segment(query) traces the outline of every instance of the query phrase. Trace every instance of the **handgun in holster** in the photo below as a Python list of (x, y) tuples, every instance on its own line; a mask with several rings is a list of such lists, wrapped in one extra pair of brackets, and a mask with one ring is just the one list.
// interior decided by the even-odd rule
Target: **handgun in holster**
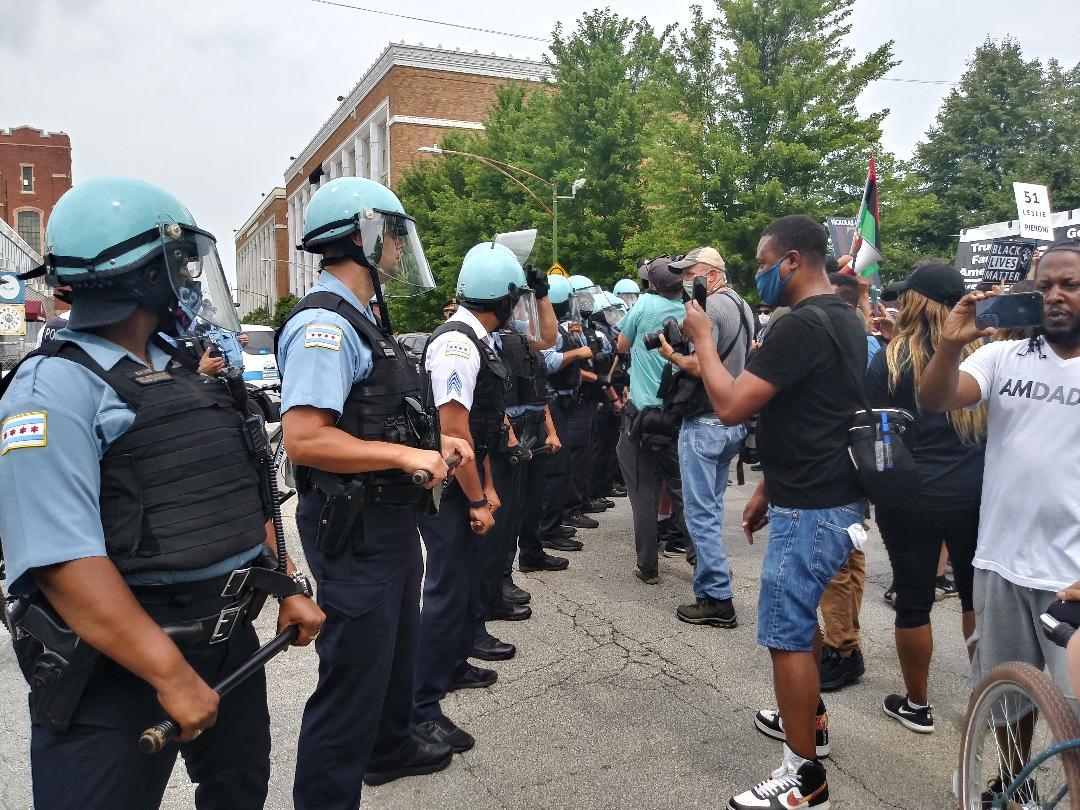
[(65, 732), (88, 683), (101, 666), (103, 656), (72, 631), (48, 604), (36, 598), (19, 600), (10, 610), (12, 623), (20, 636), (15, 643), (16, 654), (31, 689), (31, 718), (33, 723), (41, 724), (56, 732)]
[(324, 553), (331, 557), (338, 557), (347, 550), (358, 550), (351, 547), (353, 536), (353, 530), (364, 506), (366, 485), (359, 477), (351, 478), (315, 469), (311, 469), (310, 474), (311, 483), (327, 497), (320, 515), (316, 545)]

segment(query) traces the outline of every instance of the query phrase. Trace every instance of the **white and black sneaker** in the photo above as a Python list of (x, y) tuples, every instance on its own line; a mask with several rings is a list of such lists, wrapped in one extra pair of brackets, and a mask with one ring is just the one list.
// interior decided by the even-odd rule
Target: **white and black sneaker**
[[(782, 719), (778, 711), (770, 709), (762, 709), (755, 716), (755, 727), (765, 735), (785, 743), (787, 738)], [(830, 750), (827, 712), (816, 717), (816, 755), (820, 758), (828, 758)]]
[(797, 770), (786, 756), (781, 765), (769, 777), (752, 788), (731, 798), (728, 803), (728, 810), (788, 810), (805, 807), (817, 810), (828, 810), (830, 804), (825, 768), (818, 761), (806, 761)]
[(906, 696), (895, 694), (890, 694), (883, 700), (883, 711), (889, 716), (897, 720), (905, 727), (912, 731), (919, 733), (931, 733), (935, 730), (931, 706), (920, 708), (913, 707)]

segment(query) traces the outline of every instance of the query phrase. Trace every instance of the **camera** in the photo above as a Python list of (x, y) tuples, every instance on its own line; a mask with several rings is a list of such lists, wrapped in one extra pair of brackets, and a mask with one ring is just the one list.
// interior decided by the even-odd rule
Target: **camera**
[(656, 350), (660, 348), (660, 340), (661, 334), (672, 347), (685, 353), (687, 346), (685, 339), (680, 329), (679, 322), (676, 318), (670, 316), (664, 320), (660, 329), (654, 332), (644, 334), (642, 338), (645, 348), (649, 350)]

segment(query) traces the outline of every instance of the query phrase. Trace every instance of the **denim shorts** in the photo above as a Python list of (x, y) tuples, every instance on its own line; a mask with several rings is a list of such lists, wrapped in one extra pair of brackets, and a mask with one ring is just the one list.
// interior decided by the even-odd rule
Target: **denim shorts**
[(770, 530), (762, 568), (758, 615), (757, 643), (770, 649), (793, 652), (811, 652), (818, 625), (817, 610), (826, 587), (848, 558), (852, 545), (847, 528), (853, 524), (863, 524), (865, 503), (856, 502), (844, 506), (822, 509), (814, 509), (770, 507), (768, 511)]

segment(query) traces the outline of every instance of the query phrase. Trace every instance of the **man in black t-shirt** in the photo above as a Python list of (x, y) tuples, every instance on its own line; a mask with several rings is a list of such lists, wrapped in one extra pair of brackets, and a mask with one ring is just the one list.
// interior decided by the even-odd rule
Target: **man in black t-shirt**
[[(819, 694), (816, 655), (821, 655), (817, 608), (825, 588), (847, 558), (854, 538), (861, 543), (864, 502), (847, 455), (847, 432), (853, 411), (860, 407), (856, 386), (862, 384), (847, 367), (848, 358), (860, 372), (865, 368), (867, 344), (858, 316), (835, 295), (824, 269), (827, 239), (823, 226), (807, 216), (787, 216), (774, 221), (763, 233), (757, 249), (757, 287), (764, 305), (791, 307), (787, 316), (773, 326), (743, 373), (734, 378), (723, 366), (711, 340), (711, 322), (694, 302), (688, 304), (683, 330), (697, 348), (703, 378), (715, 412), (725, 424), (738, 424), (760, 411), (758, 445), (765, 476), (744, 511), (743, 529), (751, 543), (754, 531), (770, 524), (770, 535), (763, 562), (758, 614), (758, 642), (770, 650), (779, 711), (761, 710), (754, 721), (759, 730), (786, 743), (783, 761), (771, 778), (729, 800), (729, 810), (829, 805), (825, 770), (817, 758), (828, 754), (827, 718)], [(826, 318), (832, 324), (842, 346), (836, 346), (825, 327)]]

